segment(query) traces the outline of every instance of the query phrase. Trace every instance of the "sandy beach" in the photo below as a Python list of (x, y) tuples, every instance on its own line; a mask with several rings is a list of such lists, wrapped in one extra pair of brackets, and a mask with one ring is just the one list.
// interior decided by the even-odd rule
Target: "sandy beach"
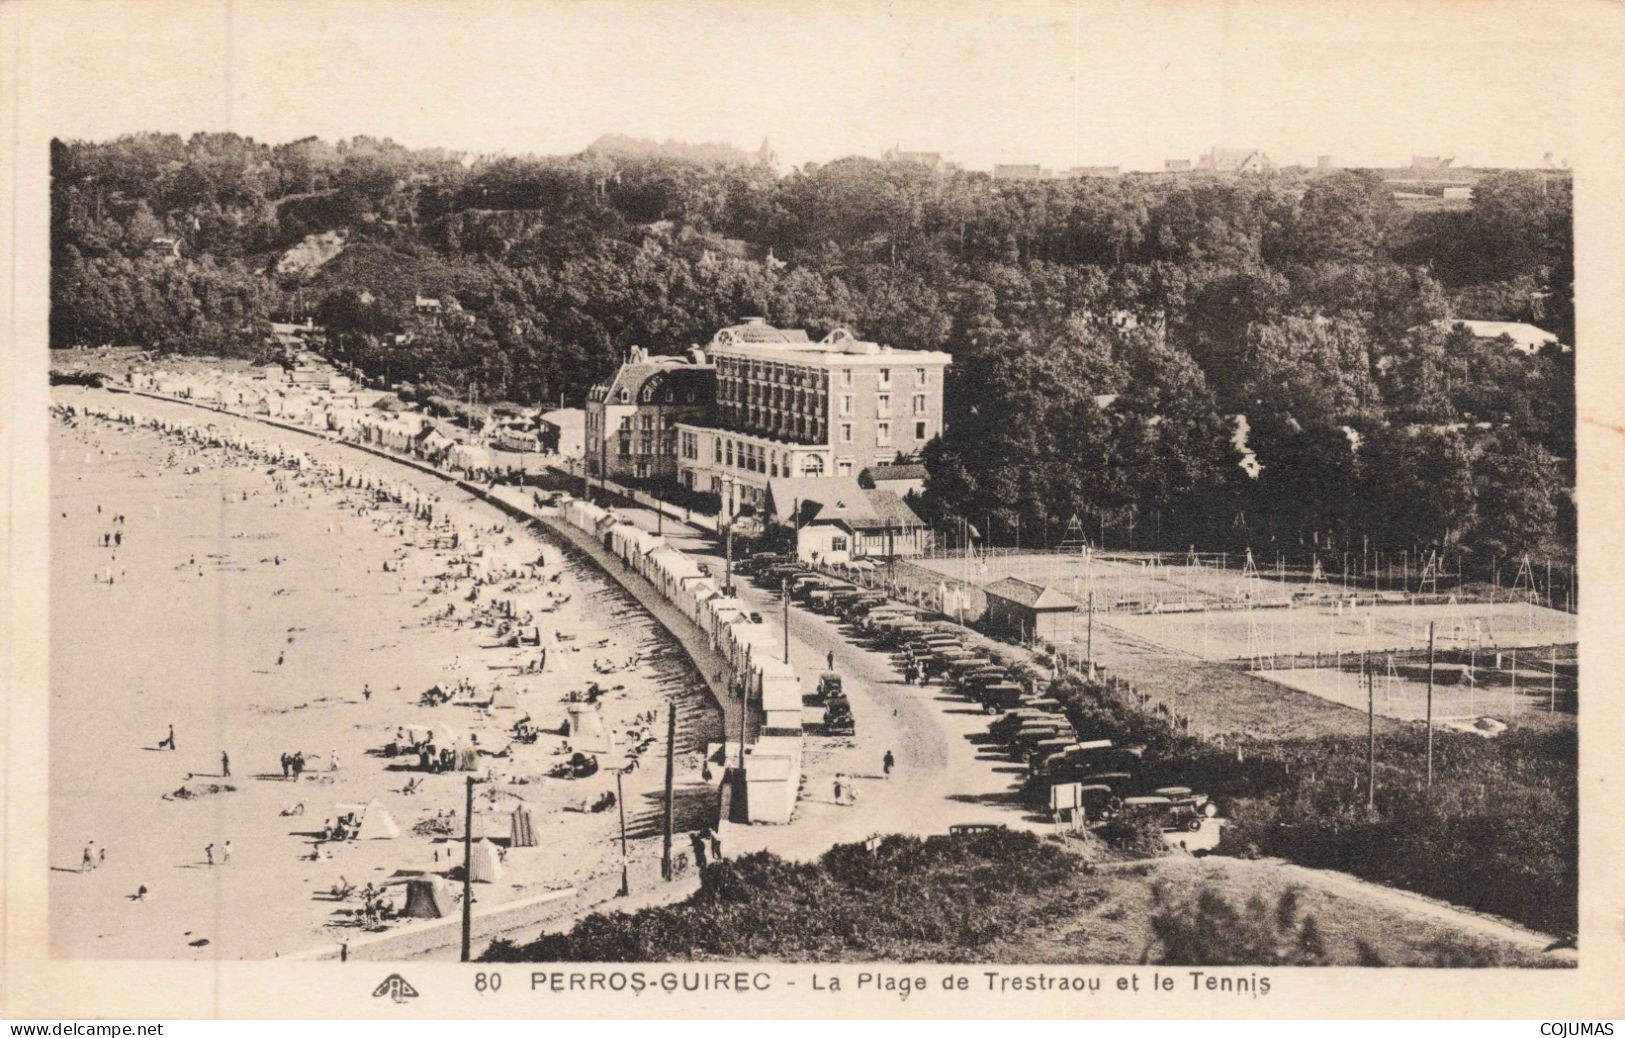
[[(645, 871), (659, 851), (666, 706), (676, 703), (680, 806), (699, 790), (699, 748), (721, 725), (684, 653), (623, 591), (583, 561), (432, 475), (285, 430), (177, 404), (62, 387), (56, 404), (107, 406), (254, 441), (260, 453), (190, 442), (175, 434), (83, 415), (52, 423), (51, 820), (52, 953), (61, 956), (176, 959), (267, 958), (366, 933), (359, 895), (334, 899), (335, 885), (383, 884), (405, 872), (445, 875), (460, 861), (465, 771), (423, 772), (415, 755), (385, 756), (402, 731), (449, 728), (477, 754), (475, 836), (489, 835), (504, 854), (500, 879), (474, 888), (480, 907), (620, 877), (619, 810), (590, 810), (616, 788), (615, 770), (638, 758), (623, 778), (631, 858)], [(549, 778), (550, 768), (567, 761), (566, 698), (588, 698), (592, 684), (615, 748), (590, 778)], [(395, 839), (322, 840), (323, 826), (350, 805), (375, 801), (399, 826)], [(511, 812), (527, 803), (539, 845), (507, 849)], [(494, 625), (510, 614), (515, 627), (537, 627), (541, 645), (509, 647)], [(526, 716), (540, 731), (533, 744), (514, 740), (514, 726)], [(307, 764), (297, 780), (285, 774), (281, 757), (299, 752)], [(454, 695), (439, 706), (422, 702), (432, 686)], [(159, 748), (173, 724), (175, 749)]]

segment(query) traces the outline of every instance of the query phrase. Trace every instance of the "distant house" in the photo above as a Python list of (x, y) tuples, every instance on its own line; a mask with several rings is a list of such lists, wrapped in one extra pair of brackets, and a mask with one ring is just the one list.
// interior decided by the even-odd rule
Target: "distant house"
[(440, 313), (443, 309), (440, 299), (415, 295), (414, 304), (414, 310), (420, 313)]
[(940, 152), (906, 151), (897, 146), (884, 152), (882, 156), (883, 161), (909, 164), (922, 167), (933, 172), (945, 171), (946, 164)]
[(413, 448), (416, 453), (427, 459), (438, 459), (459, 442), (445, 433), (438, 425), (431, 424), (424, 427), (413, 439)]
[(986, 622), (996, 630), (1025, 639), (1053, 640), (1064, 639), (1070, 635), (1070, 617), (1077, 612), (1077, 603), (1066, 595), (1043, 585), (1013, 577), (1008, 577), (983, 587), (987, 602)]
[(1121, 167), (1116, 165), (1108, 166), (1089, 165), (1070, 167), (1066, 172), (1066, 176), (1072, 178), (1113, 178), (1119, 176), (1121, 172)]
[(1038, 164), (996, 164), (993, 168), (993, 178), (997, 180), (1034, 180), (1043, 179), (1047, 175), (1044, 169)]
[(1474, 189), (1470, 186), (1443, 187), (1442, 196), (1446, 201), (1471, 201)]
[(1565, 352), (1570, 348), (1560, 343), (1556, 335), (1528, 323), (1518, 322), (1471, 320), (1445, 320), (1437, 323), (1449, 328), (1461, 327), (1466, 329), (1477, 339), (1483, 341), (1494, 341), (1504, 337), (1510, 339), (1514, 350), (1529, 355), (1537, 354), (1548, 345), (1556, 345)]
[(909, 494), (923, 492), (928, 475), (926, 467), (922, 464), (887, 464), (865, 468), (859, 475), (860, 487), (888, 490), (904, 498)]
[(1178, 159), (1170, 158), (1165, 160), (1164, 167), (1164, 172), (1188, 172), (1192, 170), (1193, 166), (1192, 161), (1188, 159)]
[(1454, 161), (1454, 157), (1413, 155), (1411, 161), (1411, 168), (1419, 170), (1441, 170), (1449, 168)]
[(566, 458), (581, 459), (585, 453), (586, 412), (580, 408), (560, 408), (543, 413), (539, 418), (543, 446)]
[(1211, 149), (1198, 160), (1197, 168), (1209, 171), (1225, 173), (1261, 173), (1275, 169), (1275, 163), (1261, 150), (1253, 148), (1220, 148), (1216, 147)]
[(864, 490), (853, 476), (787, 477), (769, 480), (766, 504), (769, 521), (796, 530), (797, 557), (810, 562), (843, 563), (864, 557), (919, 556), (928, 548), (929, 528), (894, 491), (882, 489)]

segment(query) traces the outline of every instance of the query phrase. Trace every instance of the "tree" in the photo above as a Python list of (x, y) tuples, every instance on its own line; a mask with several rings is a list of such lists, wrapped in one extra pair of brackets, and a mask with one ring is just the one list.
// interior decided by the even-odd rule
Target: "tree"
[(1474, 481), (1478, 505), (1475, 540), (1483, 550), (1494, 555), (1511, 557), (1543, 551), (1556, 535), (1557, 501), (1563, 490), (1557, 460), (1545, 449), (1509, 431), (1492, 438), (1485, 444), (1475, 466)]

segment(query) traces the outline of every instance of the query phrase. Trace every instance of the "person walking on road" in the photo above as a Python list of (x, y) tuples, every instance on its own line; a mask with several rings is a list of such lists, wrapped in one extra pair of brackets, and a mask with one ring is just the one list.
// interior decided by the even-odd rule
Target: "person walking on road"
[(891, 750), (887, 750), (883, 758), (883, 769), (885, 775), (888, 779), (896, 763), (895, 758)]
[(827, 654), (826, 660), (827, 664), (826, 669), (833, 672), (835, 659), (832, 649)]

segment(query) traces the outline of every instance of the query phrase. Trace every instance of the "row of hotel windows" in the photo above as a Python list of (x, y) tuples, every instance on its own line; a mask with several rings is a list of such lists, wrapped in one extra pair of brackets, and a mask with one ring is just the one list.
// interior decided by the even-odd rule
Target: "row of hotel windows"
[[(876, 412), (879, 417), (888, 417), (892, 415), (891, 404), (891, 394), (885, 393), (876, 394)], [(912, 412), (915, 416), (928, 413), (927, 394), (919, 393), (912, 396)], [(853, 396), (849, 394), (843, 394), (840, 398), (840, 415), (849, 415), (853, 413)]]
[[(770, 362), (748, 361), (719, 356), (715, 361), (719, 378), (731, 377), (810, 388), (825, 384), (826, 371)], [(892, 384), (892, 369), (888, 367), (877, 368), (879, 386), (888, 387)], [(839, 372), (840, 386), (849, 387), (853, 386), (853, 368), (842, 368)], [(923, 387), (928, 383), (928, 368), (920, 367), (914, 369), (915, 385)]]
[[(888, 421), (875, 422), (875, 441), (877, 446), (890, 446), (892, 442), (892, 423)], [(838, 443), (849, 444), (854, 443), (852, 423), (840, 423)], [(914, 440), (923, 441), (928, 440), (928, 422), (918, 421), (914, 423)]]
[[(656, 438), (649, 434), (645, 434), (639, 437), (638, 443), (640, 448), (638, 453), (644, 455), (656, 454), (665, 455), (673, 455), (677, 452), (675, 438), (668, 435)], [(618, 454), (623, 457), (630, 456), (633, 441), (630, 433), (623, 430), (618, 443)]]
[[(787, 396), (782, 401), (776, 392), (771, 399), (759, 399), (753, 386), (747, 400), (737, 400), (737, 395), (730, 392), (730, 383), (722, 383), (721, 399), (724, 405), (741, 403), (756, 404), (765, 404), (765, 409), (786, 408), (795, 411), (808, 411), (799, 391), (792, 404)], [(875, 398), (877, 415), (881, 417), (892, 416), (892, 393), (878, 393)], [(913, 415), (928, 414), (928, 396), (924, 393), (917, 393), (912, 396), (911, 405)], [(839, 415), (849, 415), (854, 413), (854, 395), (842, 394), (839, 398)], [(812, 414), (822, 414), (822, 401), (814, 396), (810, 410)], [(752, 406), (749, 413), (756, 414), (758, 409)]]
[(825, 429), (823, 421), (817, 418), (812, 419), (775, 412), (770, 409), (723, 404), (720, 411), (724, 427), (738, 428), (743, 427), (772, 436), (780, 436), (814, 443), (822, 441)]

